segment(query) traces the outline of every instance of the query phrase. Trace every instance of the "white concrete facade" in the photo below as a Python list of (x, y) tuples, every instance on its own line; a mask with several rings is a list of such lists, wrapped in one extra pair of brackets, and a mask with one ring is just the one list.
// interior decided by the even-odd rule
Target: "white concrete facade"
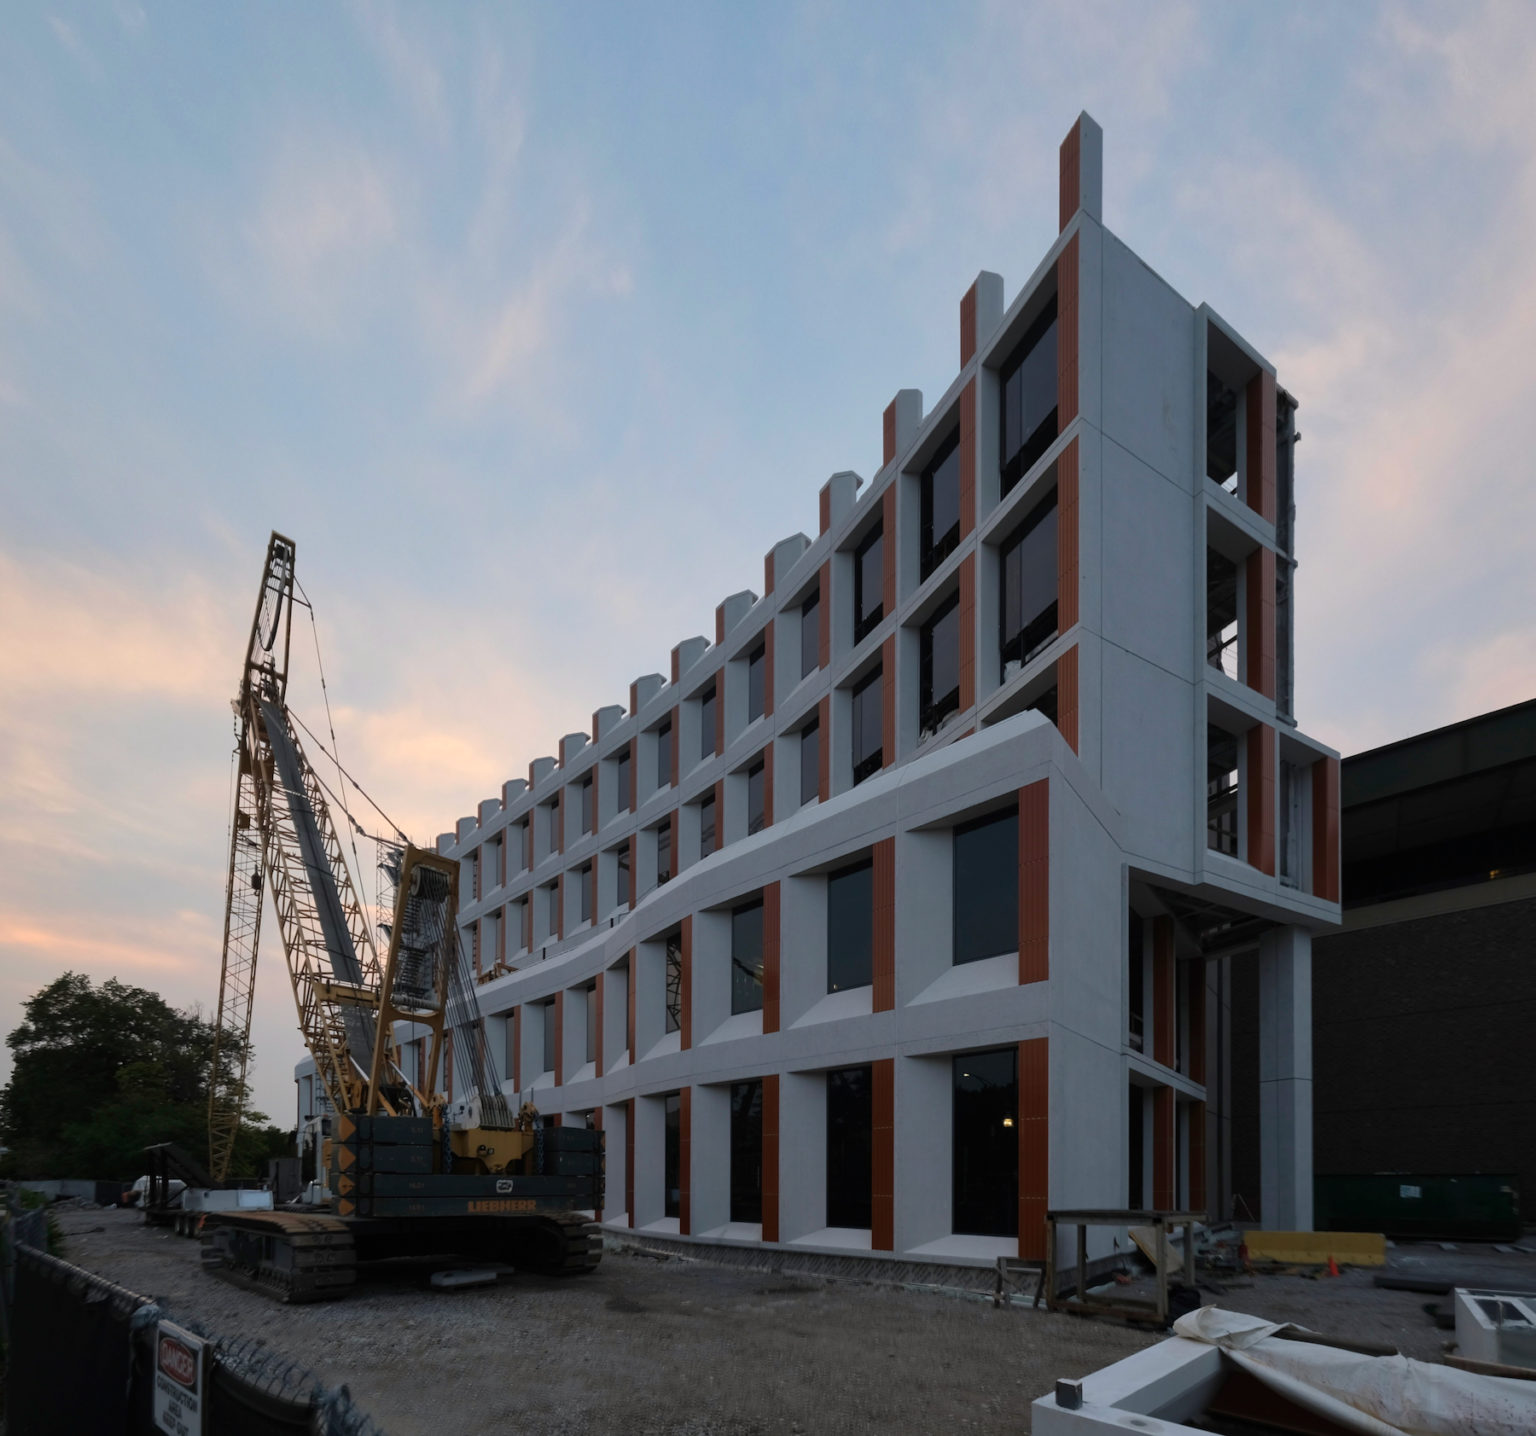
[[(1266, 360), (1211, 311), (1184, 301), (1099, 222), (1100, 133), (1085, 114), (1062, 146), (1062, 233), (1009, 306), (1000, 277), (983, 273), (961, 304), (961, 370), (936, 404), (906, 389), (886, 411), (884, 464), (869, 483), (843, 472), (823, 486), (819, 536), (783, 540), (765, 558), (765, 595), (736, 593), (717, 609), (715, 642), (689, 638), (673, 649), (671, 673), (636, 679), (627, 706), (606, 708), (438, 841), (462, 861), (461, 918), (505, 1092), (563, 1120), (598, 1120), (608, 1135), (608, 1224), (682, 1238), (962, 1264), (1042, 1254), (1047, 1207), (1197, 1206), (1227, 1215), (1226, 1135), (1234, 1116), (1222, 971), (1230, 962), (1262, 962), (1262, 1138), (1265, 1220), (1299, 1228), (1311, 1224), (1309, 934), (1338, 923), (1337, 754), (1299, 733), (1291, 711), (1289, 400)], [(1016, 1230), (955, 1230), (955, 1056), (1015, 1053)], [(1017, 950), (955, 963), (953, 829), (981, 815), (1018, 811)], [(827, 1072), (864, 1065), (873, 1073), (870, 1225), (838, 1227), (828, 1220)], [(1005, 655), (1006, 546), (1025, 518), (1054, 493), (1056, 633), (1034, 652)], [(1055, 305), (1056, 436), (1006, 485), (1005, 370)], [(828, 993), (828, 874), (864, 856), (874, 861), (873, 982)], [(761, 1221), (731, 1221), (731, 1084), (762, 1080)], [(924, 472), (958, 432), (959, 538), (925, 573)], [(763, 1010), (732, 1014), (731, 911), (764, 897)], [(927, 732), (924, 625), (956, 598), (958, 699)], [(862, 542), (881, 527), (880, 616), (856, 642), (856, 569)], [(682, 933), (678, 1031), (668, 1031), (666, 936)], [(664, 1190), (666, 1098), (678, 1097), (678, 1189)], [(1214, 583), (1235, 572), (1235, 619), (1222, 629), (1207, 610)], [(855, 783), (856, 744), (868, 746), (874, 720), (881, 735), (875, 773)], [(1218, 743), (1230, 740), (1237, 787), (1212, 771)], [(1231, 442), (1235, 473), (1221, 484), (1214, 449)], [(543, 1004), (554, 999), (557, 1034), (548, 1052)], [(752, 770), (761, 761), (766, 794), (754, 811)], [(670, 881), (658, 876), (671, 833)]]

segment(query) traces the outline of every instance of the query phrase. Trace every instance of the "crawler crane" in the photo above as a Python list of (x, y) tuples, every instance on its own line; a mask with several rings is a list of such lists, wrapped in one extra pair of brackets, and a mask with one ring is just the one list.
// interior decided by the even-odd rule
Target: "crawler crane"
[[(296, 1000), (300, 1028), (333, 1112), (322, 1158), (331, 1199), (328, 1210), (215, 1213), (204, 1228), (203, 1264), (211, 1274), (294, 1303), (346, 1295), (360, 1262), (399, 1256), (465, 1256), (506, 1261), (545, 1272), (571, 1275), (593, 1269), (601, 1255), (601, 1240), (586, 1213), (602, 1207), (604, 1178), (602, 1132), (539, 1126), (531, 1108), (514, 1115), (496, 1080), (457, 925), (458, 862), (405, 844), (389, 854), (396, 894), (382, 959), (331, 817), (323, 783), (306, 756), (287, 705), (289, 651), (295, 598), (294, 543), (272, 533), (237, 697), (237, 781), (228, 870), (224, 945), (209, 1112), (211, 1174), (225, 1180), (242, 1118), (250, 1021), (264, 894), (269, 894)], [(427, 1050), (413, 1081), (404, 1071), (395, 1025), (413, 1023)], [(445, 1086), (461, 1096), (450, 1107)]]

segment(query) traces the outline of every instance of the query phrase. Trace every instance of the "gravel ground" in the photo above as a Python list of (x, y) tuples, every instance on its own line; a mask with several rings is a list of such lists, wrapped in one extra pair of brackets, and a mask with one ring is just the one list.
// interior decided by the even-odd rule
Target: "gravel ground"
[(610, 1252), (591, 1276), (559, 1281), (516, 1273), (495, 1287), (449, 1293), (424, 1289), (420, 1268), (397, 1269), (341, 1302), (287, 1308), (201, 1274), (196, 1243), (144, 1226), (133, 1212), (59, 1209), (68, 1258), (222, 1334), (255, 1336), (310, 1367), (330, 1385), (348, 1384), (355, 1401), (391, 1436), (471, 1436), (475, 1433), (687, 1433), (752, 1436), (762, 1433), (893, 1431), (1011, 1433), (1029, 1430), (1029, 1403), (1061, 1377), (1082, 1376), (1158, 1339), (1151, 1333), (1017, 1308), (995, 1311), (988, 1302), (851, 1283), (783, 1279), (698, 1263)]

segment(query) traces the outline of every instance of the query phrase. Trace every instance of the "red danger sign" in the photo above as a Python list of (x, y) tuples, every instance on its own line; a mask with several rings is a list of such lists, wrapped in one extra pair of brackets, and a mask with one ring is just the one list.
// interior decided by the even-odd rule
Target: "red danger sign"
[(204, 1436), (206, 1418), (203, 1403), (206, 1367), (205, 1344), (201, 1338), (169, 1322), (161, 1321), (157, 1329), (153, 1411), (156, 1429), (170, 1436)]
[(168, 1334), (162, 1334), (159, 1343), (159, 1367), (161, 1371), (184, 1387), (195, 1388), (197, 1384), (198, 1370), (198, 1359), (191, 1349), (182, 1341)]

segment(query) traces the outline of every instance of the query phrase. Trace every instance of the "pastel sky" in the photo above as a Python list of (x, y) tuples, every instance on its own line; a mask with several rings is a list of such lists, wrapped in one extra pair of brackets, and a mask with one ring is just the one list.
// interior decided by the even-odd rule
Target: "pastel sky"
[[(1275, 360), (1299, 410), (1297, 712), (1303, 727), (1347, 753), (1531, 696), (1536, 688), (1536, 501), (1529, 437), (1536, 360), (1536, 6), (1512, 4), (995, 4), (177, 5), (116, 1), (6, 6), (0, 53), (0, 1030), (14, 1027), (24, 998), (66, 967), (154, 987), (178, 1004), (214, 1004), (218, 979), (234, 689), (269, 529), (297, 540), (299, 577), (315, 603), (343, 760), (419, 841), (430, 840), (695, 633), (708, 632), (720, 597), (761, 583), (761, 555), (777, 539), (815, 525), (816, 490), (832, 471), (878, 467), (881, 409), (899, 387), (942, 393), (957, 363), (957, 301), (980, 268), (1003, 273), (1009, 300), (1055, 236), (1058, 140), (1085, 107), (1105, 128), (1105, 221), (1188, 299), (1209, 302)], [(274, 926), (268, 924), (255, 1025), (259, 1105), (289, 1122), (298, 1041)], [(303, 630), (293, 704), (314, 727), (322, 712)]]

